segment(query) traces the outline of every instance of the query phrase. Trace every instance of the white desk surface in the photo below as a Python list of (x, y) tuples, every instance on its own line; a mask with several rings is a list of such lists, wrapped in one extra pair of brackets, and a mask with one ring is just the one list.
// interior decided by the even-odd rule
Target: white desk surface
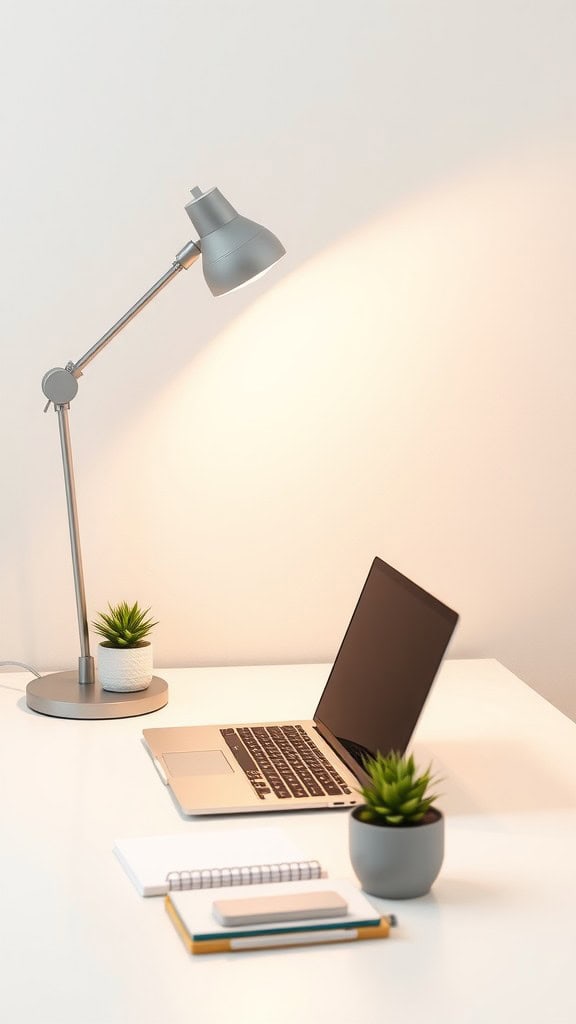
[(272, 1024), (320, 1022), (356, 1024), (370, 1020), (416, 1024), (499, 1024), (515, 1019), (536, 1024), (574, 1024), (576, 1014), (576, 726), (494, 660), (447, 661), (442, 668), (416, 732), (412, 749), (445, 777), (442, 806), (447, 816), (446, 857), (442, 872), (430, 895), (411, 901), (379, 901), (380, 908), (396, 912), (400, 925), (390, 940), (194, 958), (186, 952), (159, 899), (139, 897), (110, 850), (116, 837), (279, 824), (311, 855), (323, 861), (330, 875), (352, 877), (347, 850), (348, 811), (336, 811), (194, 819), (181, 818), (139, 740), (145, 726), (310, 717), (329, 670), (321, 665), (157, 671), (171, 684), (169, 706), (151, 716), (107, 722), (79, 722), (48, 718), (25, 707), (26, 673), (0, 674), (0, 776), (1, 780), (0, 903), (0, 1016), (8, 1024), (221, 1024)]

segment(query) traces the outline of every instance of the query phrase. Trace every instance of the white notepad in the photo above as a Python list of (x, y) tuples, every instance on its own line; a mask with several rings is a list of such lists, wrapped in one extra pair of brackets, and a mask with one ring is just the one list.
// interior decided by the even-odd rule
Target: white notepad
[(198, 889), (314, 879), (324, 874), (318, 861), (309, 859), (279, 828), (270, 827), (247, 829), (235, 828), (213, 831), (192, 827), (184, 834), (117, 839), (113, 851), (140, 894), (144, 896), (164, 895), (171, 890)]

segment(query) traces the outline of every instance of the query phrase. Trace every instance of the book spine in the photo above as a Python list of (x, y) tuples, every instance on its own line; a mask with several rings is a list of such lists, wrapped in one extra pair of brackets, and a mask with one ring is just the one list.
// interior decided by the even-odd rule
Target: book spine
[[(184, 940), (190, 952), (195, 955), (223, 952), (233, 952), (252, 951), (260, 949), (280, 948), (372, 939), (389, 937), (390, 927), (389, 921), (383, 917), (379, 925), (359, 928), (343, 928), (331, 931), (309, 931), (300, 933), (263, 935), (246, 938), (229, 938), (199, 941), (192, 940), (187, 936)], [(178, 929), (183, 939), (182, 931)]]
[(241, 866), (169, 872), (165, 879), (169, 890), (183, 890), (258, 884), (272, 882), (298, 881), (319, 878), (323, 876), (321, 865), (317, 860), (282, 863), (275, 864)]

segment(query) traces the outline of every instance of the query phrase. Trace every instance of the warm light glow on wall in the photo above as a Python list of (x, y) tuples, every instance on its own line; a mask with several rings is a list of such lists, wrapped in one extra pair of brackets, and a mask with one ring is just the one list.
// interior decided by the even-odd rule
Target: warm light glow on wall
[[(567, 373), (557, 374), (561, 358), (549, 354), (566, 343), (566, 307), (576, 310), (569, 270), (575, 263), (557, 211), (575, 205), (569, 176), (543, 165), (520, 169), (504, 166), (438, 191), (387, 214), (345, 238), (263, 292), (255, 303), (205, 346), (149, 405), (134, 409), (123, 433), (102, 451), (92, 474), (92, 508), (80, 494), (87, 538), (96, 532), (106, 540), (85, 550), (93, 604), (132, 593), (153, 603), (162, 622), (157, 643), (163, 663), (305, 660), (332, 656), (371, 557), (377, 552), (464, 611), (453, 651), (475, 653), (468, 624), (506, 651), (506, 621), (529, 616), (530, 582), (536, 561), (541, 579), (562, 552), (576, 509), (559, 466), (573, 399)], [(550, 208), (533, 203), (534, 190), (545, 191), (550, 182)], [(536, 414), (544, 399), (547, 420)]]

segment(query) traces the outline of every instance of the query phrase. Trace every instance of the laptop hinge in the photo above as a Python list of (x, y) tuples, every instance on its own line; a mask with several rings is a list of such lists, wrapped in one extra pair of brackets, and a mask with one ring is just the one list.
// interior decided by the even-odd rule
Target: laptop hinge
[[(355, 757), (339, 739), (319, 720), (314, 718), (314, 726), (324, 741), (328, 744), (338, 757), (356, 777), (363, 784), (369, 783), (369, 776)], [(361, 748), (366, 755), (373, 756), (366, 748)], [(354, 745), (360, 749), (360, 745), (356, 744)]]

